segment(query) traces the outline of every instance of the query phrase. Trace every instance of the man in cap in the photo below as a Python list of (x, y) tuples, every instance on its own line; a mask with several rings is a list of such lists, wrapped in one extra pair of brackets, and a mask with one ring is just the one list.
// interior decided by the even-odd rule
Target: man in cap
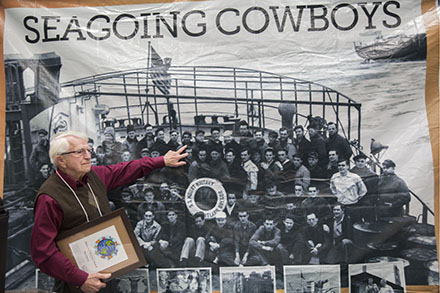
[(383, 174), (379, 177), (377, 189), (378, 195), (378, 216), (382, 218), (385, 217), (396, 217), (404, 215), (404, 205), (408, 204), (411, 198), (408, 187), (405, 181), (401, 178), (395, 174), (395, 170), (396, 164), (391, 160), (388, 159), (383, 161), (382, 165), (383, 169)]
[[(169, 152), (165, 156), (155, 159), (145, 158), (110, 166), (91, 166), (91, 151), (87, 143), (88, 137), (84, 134), (72, 131), (57, 133), (50, 142), (50, 159), (56, 169), (41, 187), (37, 195), (34, 208), (34, 224), (31, 239), (31, 256), (35, 264), (45, 273), (55, 278), (55, 291), (70, 292), (95, 292), (107, 286), (100, 280), (109, 278), (111, 274), (89, 273), (81, 270), (73, 264), (58, 250), (55, 240), (59, 234), (66, 232), (84, 223), (97, 218), (102, 214), (109, 214), (111, 210), (107, 195), (107, 191), (130, 183), (137, 178), (147, 175), (151, 170), (165, 166), (177, 167), (185, 163), (179, 161), (185, 157), (184, 147), (177, 152)], [(107, 291), (111, 292), (115, 289), (110, 281)]]
[(128, 125), (126, 130), (127, 132), (127, 136), (125, 140), (123, 141), (122, 146), (122, 150), (125, 151), (129, 151), (130, 155), (130, 160), (132, 160), (136, 158), (136, 147), (138, 143), (138, 142), (134, 125)]
[(370, 169), (367, 164), (367, 156), (363, 152), (353, 157), (355, 164), (355, 166), (349, 171), (360, 176), (365, 185), (367, 189), (367, 193), (360, 201), (362, 212), (366, 217), (365, 220), (370, 221), (375, 220), (375, 216), (374, 207), (377, 202), (377, 193), (378, 175), (372, 171)]
[(104, 129), (104, 140), (102, 143), (102, 147), (103, 145), (105, 155), (104, 160), (105, 164), (108, 165), (115, 164), (121, 162), (122, 148), (122, 144), (118, 141), (116, 139), (115, 134), (115, 130), (114, 128), (109, 126)]
[(327, 151), (330, 150), (335, 150), (337, 151), (339, 155), (339, 159), (344, 159), (348, 160), (352, 156), (352, 152), (349, 141), (345, 138), (338, 134), (338, 129), (337, 124), (333, 122), (329, 122), (327, 126), (327, 131), (328, 129), (329, 136), (326, 140), (326, 147)]
[(40, 166), (44, 163), (50, 163), (49, 152), (49, 142), (47, 138), (48, 132), (44, 129), (40, 129), (38, 132), (38, 141), (37, 145), (35, 145), (31, 153), (30, 158), (30, 163), (34, 171), (35, 170), (39, 170)]

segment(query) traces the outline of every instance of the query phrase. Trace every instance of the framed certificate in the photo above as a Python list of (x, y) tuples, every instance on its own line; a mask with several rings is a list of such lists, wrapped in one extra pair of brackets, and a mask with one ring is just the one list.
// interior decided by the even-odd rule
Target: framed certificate
[(104, 273), (112, 273), (111, 279), (127, 273), (146, 264), (145, 258), (132, 229), (124, 209), (121, 208), (92, 221), (83, 224), (77, 227), (59, 235), (56, 240), (57, 245), (62, 254), (64, 255), (82, 270), (91, 273), (101, 272)]

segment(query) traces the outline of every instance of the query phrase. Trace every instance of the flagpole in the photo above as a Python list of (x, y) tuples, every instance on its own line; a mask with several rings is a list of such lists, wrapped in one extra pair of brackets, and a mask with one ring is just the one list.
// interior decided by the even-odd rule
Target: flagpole
[(148, 101), (149, 75), (151, 64), (151, 41), (148, 41), (147, 61), (146, 83), (146, 90), (145, 88), (146, 96), (146, 100), (147, 120), (145, 124), (144, 113), (142, 113), (142, 117), (144, 121), (144, 125), (147, 124), (149, 124), (149, 114)]

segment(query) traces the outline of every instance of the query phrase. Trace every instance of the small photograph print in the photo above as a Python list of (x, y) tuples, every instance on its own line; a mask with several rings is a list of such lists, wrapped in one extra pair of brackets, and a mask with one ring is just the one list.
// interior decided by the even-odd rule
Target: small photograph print
[(210, 266), (205, 268), (184, 268), (162, 269), (157, 269), (156, 273), (157, 275), (157, 292), (172, 293), (184, 292), (211, 293), (212, 289), (212, 276)]
[(402, 293), (406, 292), (406, 286), (404, 272), (404, 262), (390, 262), (388, 263), (379, 263), (357, 264), (353, 264), (349, 265), (350, 293)]
[(220, 267), (220, 280), (221, 292), (228, 293), (226, 292), (243, 293), (264, 293), (275, 292), (276, 288), (276, 283), (275, 266), (259, 266), (255, 267)]
[(150, 292), (149, 275), (149, 271), (145, 268), (140, 268), (142, 269), (137, 269), (129, 273), (123, 275), (115, 279), (117, 283), (118, 292), (125, 293), (131, 293)]
[(51, 291), (52, 291), (54, 285), (55, 279), (52, 277), (51, 277), (40, 271), (40, 269), (36, 269), (35, 272), (35, 287), (40, 290)]
[(341, 293), (340, 272), (340, 265), (306, 265), (304, 266), (284, 266), (284, 287), (286, 293), (313, 293), (317, 292), (322, 293)]

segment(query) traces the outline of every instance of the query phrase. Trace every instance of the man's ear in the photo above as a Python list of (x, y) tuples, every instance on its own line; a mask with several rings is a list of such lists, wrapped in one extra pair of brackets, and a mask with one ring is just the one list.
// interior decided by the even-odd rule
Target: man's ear
[(63, 156), (58, 156), (60, 155), (56, 156), (56, 160), (58, 164), (58, 166), (62, 168), (66, 168), (66, 165), (65, 160)]

